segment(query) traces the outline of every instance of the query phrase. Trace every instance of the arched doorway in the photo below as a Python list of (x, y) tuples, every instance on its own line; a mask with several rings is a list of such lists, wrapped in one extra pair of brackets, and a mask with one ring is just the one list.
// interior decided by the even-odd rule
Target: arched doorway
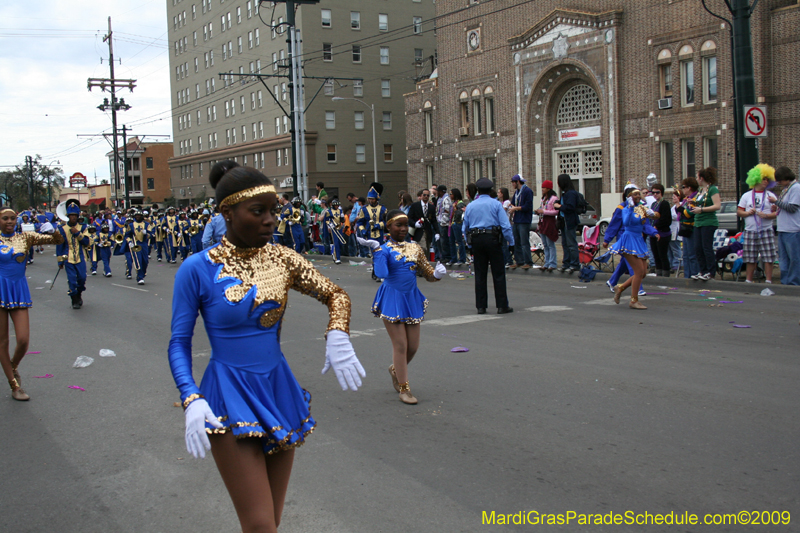
[(563, 86), (563, 97), (555, 99), (554, 112), (549, 115), (554, 118), (551, 126), (552, 144), (552, 169), (554, 182), (560, 174), (569, 174), (576, 187), (585, 197), (588, 203), (599, 210), (601, 203), (601, 195), (603, 191), (603, 153), (601, 140), (602, 134), (602, 108), (599, 96), (593, 88), (582, 80), (576, 80)]

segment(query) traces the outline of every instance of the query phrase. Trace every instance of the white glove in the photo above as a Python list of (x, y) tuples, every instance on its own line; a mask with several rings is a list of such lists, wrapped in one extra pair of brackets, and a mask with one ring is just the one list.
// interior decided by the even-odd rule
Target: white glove
[(364, 239), (360, 237), (357, 237), (357, 241), (361, 246), (365, 246), (370, 248), (373, 251), (377, 250), (381, 246), (379, 242), (372, 240), (368, 239)]
[(434, 270), (434, 274), (433, 274), (436, 279), (441, 279), (447, 274), (447, 270), (445, 266), (439, 262), (437, 262), (437, 264)]
[(53, 234), (55, 230), (53, 226), (50, 222), (44, 222), (40, 227), (40, 233), (47, 234)]
[(434, 241), (437, 242), (440, 240), (440, 236), (441, 235), (437, 234), (434, 237)]
[(650, 208), (646, 208), (646, 215), (651, 218), (655, 216), (655, 212), (651, 209)]
[(418, 229), (423, 227), (423, 220), (421, 219), (415, 223), (415, 228), (417, 228)]
[(343, 391), (349, 389), (356, 391), (362, 384), (360, 377), (366, 377), (365, 372), (354, 351), (348, 334), (339, 330), (332, 330), (327, 333), (326, 348), (326, 361), (321, 373), (324, 374), (332, 367)]
[(290, 226), (294, 225), (294, 222), (290, 221), (287, 221), (287, 224)]
[(214, 414), (205, 399), (199, 398), (190, 403), (185, 412), (185, 418), (186, 428), (185, 439), (188, 452), (192, 454), (195, 458), (204, 458), (206, 451), (210, 450), (210, 443), (206, 431), (205, 424), (206, 419), (215, 428), (221, 429), (223, 426)]

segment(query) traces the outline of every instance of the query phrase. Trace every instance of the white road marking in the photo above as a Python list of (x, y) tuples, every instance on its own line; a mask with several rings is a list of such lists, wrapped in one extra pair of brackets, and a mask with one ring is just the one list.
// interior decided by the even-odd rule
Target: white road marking
[(145, 292), (149, 292), (148, 290), (132, 287), (112, 283), (111, 285), (123, 288)]
[(525, 311), (534, 312), (553, 312), (570, 311), (574, 309), (569, 307), (563, 306), (542, 306), (540, 307), (533, 307), (525, 309)]
[(429, 320), (423, 322), (424, 325), (433, 326), (447, 326), (458, 325), (487, 320), (493, 320), (502, 318), (498, 316), (486, 315), (467, 315), (465, 316), (461, 316)]
[(381, 331), (383, 330), (379, 329), (371, 329), (369, 330), (362, 330), (364, 331), (352, 330), (350, 332), (350, 337), (352, 338), (362, 336), (374, 336), (376, 332)]
[(615, 305), (613, 298), (606, 298), (602, 299), (594, 300), (583, 302), (586, 305)]

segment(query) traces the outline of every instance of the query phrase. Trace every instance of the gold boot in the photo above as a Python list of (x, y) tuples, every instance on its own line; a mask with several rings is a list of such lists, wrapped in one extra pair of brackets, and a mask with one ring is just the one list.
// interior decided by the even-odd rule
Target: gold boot
[(12, 362), (12, 369), (14, 377), (15, 380), (16, 378), (17, 384), (21, 386), (21, 379), (20, 375), (18, 371), (18, 366), (14, 366)]
[(11, 388), (12, 394), (12, 398), (19, 401), (26, 401), (30, 399), (30, 396), (26, 394), (24, 390), (20, 386), (16, 379), (8, 380)]
[(400, 390), (399, 394), (400, 400), (404, 403), (413, 405), (418, 403), (417, 399), (413, 396), (410, 390), (408, 382), (404, 382), (406, 383), (399, 384)]
[(632, 294), (631, 299), (629, 306), (632, 309), (642, 310), (646, 310), (648, 308), (639, 302), (638, 299), (638, 295), (633, 295)]
[(389, 372), (392, 378), (392, 380), (393, 386), (398, 393), (401, 392), (400, 385), (400, 384), (397, 378), (395, 370), (393, 363), (389, 368)]
[(621, 295), (624, 290), (624, 288), (622, 284), (617, 284), (615, 287), (614, 302), (617, 304), (621, 303), (620, 302)]

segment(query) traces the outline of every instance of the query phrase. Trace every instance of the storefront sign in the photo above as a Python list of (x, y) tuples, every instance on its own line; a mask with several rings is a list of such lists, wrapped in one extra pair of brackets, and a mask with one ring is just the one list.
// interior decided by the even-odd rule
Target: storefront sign
[(601, 126), (591, 126), (593, 127), (588, 127), (565, 130), (559, 130), (558, 135), (558, 141), (561, 142), (597, 138), (601, 137)]

